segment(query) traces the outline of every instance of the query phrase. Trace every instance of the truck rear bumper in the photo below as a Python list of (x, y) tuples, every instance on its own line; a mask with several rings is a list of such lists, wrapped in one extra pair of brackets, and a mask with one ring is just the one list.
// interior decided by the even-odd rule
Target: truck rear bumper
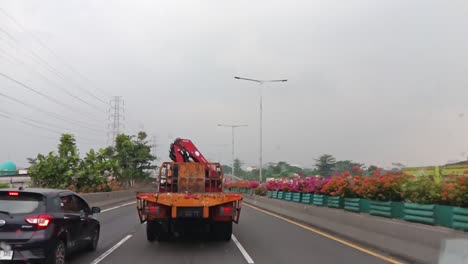
[(137, 208), (141, 222), (145, 222), (149, 217), (147, 209), (149, 205), (154, 205), (163, 207), (168, 210), (159, 218), (166, 219), (193, 218), (208, 219), (212, 218), (211, 212), (211, 208), (225, 204), (233, 204), (233, 208), (235, 212), (229, 220), (238, 223), (243, 199), (242, 194), (222, 193), (204, 193), (194, 194), (172, 193), (137, 193)]

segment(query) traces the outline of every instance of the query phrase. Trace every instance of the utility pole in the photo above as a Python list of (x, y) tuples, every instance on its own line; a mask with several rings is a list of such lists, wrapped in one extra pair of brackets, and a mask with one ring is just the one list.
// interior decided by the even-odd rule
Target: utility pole
[(218, 127), (230, 127), (232, 130), (232, 176), (235, 176), (234, 173), (235, 155), (234, 146), (234, 132), (235, 128), (241, 127), (245, 127), (249, 125), (228, 125), (218, 124)]
[(111, 98), (109, 105), (109, 123), (108, 127), (109, 131), (108, 132), (108, 142), (113, 145), (115, 144), (115, 140), (118, 134), (120, 134), (123, 130), (125, 125), (124, 124), (124, 101), (122, 97), (120, 96), (115, 96)]
[(153, 134), (152, 137), (151, 152), (152, 155), (156, 157), (156, 149), (157, 143), (156, 145), (157, 140), (157, 136)]
[(263, 180), (263, 126), (263, 104), (262, 100), (263, 96), (263, 84), (266, 83), (283, 82), (287, 82), (287, 79), (273, 80), (261, 80), (246, 78), (235, 76), (234, 78), (238, 80), (241, 80), (254, 82), (260, 84), (260, 92), (259, 113), (260, 114), (259, 121), (260, 124), (259, 129), (259, 181), (262, 182)]

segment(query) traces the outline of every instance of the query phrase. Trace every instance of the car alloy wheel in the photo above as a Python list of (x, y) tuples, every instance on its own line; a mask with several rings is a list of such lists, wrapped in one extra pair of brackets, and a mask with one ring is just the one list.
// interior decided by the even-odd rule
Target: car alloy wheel
[(55, 264), (65, 264), (65, 246), (63, 242), (61, 241), (59, 241), (56, 248), (55, 253)]

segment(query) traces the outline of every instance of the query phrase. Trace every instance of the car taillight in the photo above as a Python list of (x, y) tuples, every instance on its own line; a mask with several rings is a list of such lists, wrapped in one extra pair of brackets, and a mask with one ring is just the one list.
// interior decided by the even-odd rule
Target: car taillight
[(52, 220), (52, 216), (42, 214), (44, 215), (40, 215), (30, 216), (25, 218), (25, 221), (30, 224), (35, 224), (40, 229), (47, 228), (51, 222)]
[(19, 196), (19, 193), (17, 192), (9, 192), (8, 195), (11, 196)]

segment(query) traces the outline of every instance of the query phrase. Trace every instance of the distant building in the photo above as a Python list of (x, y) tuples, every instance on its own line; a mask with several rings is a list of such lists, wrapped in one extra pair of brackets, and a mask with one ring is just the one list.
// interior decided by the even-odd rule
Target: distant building
[(253, 166), (249, 166), (251, 167), (247, 167), (246, 170), (247, 172), (251, 172), (255, 170), (257, 170), (257, 168)]
[(16, 164), (14, 162), (8, 161), (6, 161), (0, 164), (0, 176), (5, 176), (14, 175), (18, 173)]

